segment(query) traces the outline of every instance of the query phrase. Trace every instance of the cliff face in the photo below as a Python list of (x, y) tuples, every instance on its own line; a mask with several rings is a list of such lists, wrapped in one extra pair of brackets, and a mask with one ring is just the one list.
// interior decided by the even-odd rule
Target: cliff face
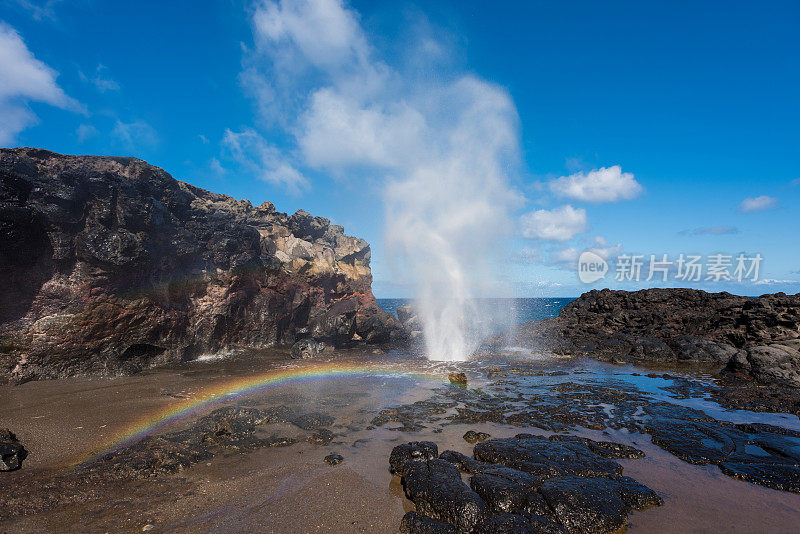
[(174, 179), (163, 170), (133, 158), (66, 156), (38, 149), (0, 149), (0, 280), (6, 282), (0, 296), (0, 377), (15, 380), (83, 374), (125, 373), (234, 346), (262, 347), (292, 343), (307, 336), (341, 345), (360, 338), (368, 342), (382, 342), (403, 334), (394, 319), (378, 309), (371, 290), (370, 247), (364, 240), (344, 235), (342, 227), (300, 211), (291, 216), (276, 211), (270, 202), (254, 208), (248, 201), (209, 192)]

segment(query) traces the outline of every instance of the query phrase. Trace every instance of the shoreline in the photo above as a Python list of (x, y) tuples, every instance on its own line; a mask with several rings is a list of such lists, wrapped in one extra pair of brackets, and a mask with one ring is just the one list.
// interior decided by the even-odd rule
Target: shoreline
[[(543, 403), (562, 403), (549, 387), (583, 383), (601, 400), (615, 381), (641, 391), (644, 398), (690, 408), (715, 406), (704, 394), (697, 398), (688, 383), (713, 383), (713, 376), (698, 372), (680, 373), (673, 366), (668, 375), (632, 365), (618, 366), (583, 358), (529, 362), (499, 357), (449, 364), (434, 364), (398, 351), (379, 356), (363, 351), (336, 352), (329, 356), (329, 363), (382, 361), (388, 369), (399, 366), (437, 376), (438, 380), (421, 381), (400, 375), (340, 377), (285, 384), (231, 400), (242, 408), (285, 406), (300, 413), (317, 410), (332, 416), (333, 439), (327, 444), (306, 442), (303, 437), (313, 434), (290, 423), (271, 423), (256, 435), (301, 439), (291, 445), (243, 450), (230, 449), (173, 473), (109, 480), (103, 472), (93, 474), (96, 487), (73, 488), (79, 501), (64, 502), (55, 508), (1, 520), (0, 525), (12, 531), (45, 531), (66, 525), (89, 531), (120, 530), (138, 531), (148, 523), (157, 531), (267, 530), (286, 533), (298, 528), (334, 532), (350, 527), (355, 531), (393, 533), (413, 503), (405, 498), (398, 477), (387, 472), (390, 449), (406, 441), (427, 439), (468, 456), (473, 447), (461, 437), (467, 430), (486, 431), (494, 440), (524, 432), (553, 436), (529, 418), (514, 424), (493, 422), (493, 418), (469, 421), (463, 417), (483, 404), (483, 393), (511, 399), (538, 391)], [(179, 395), (195, 394), (255, 370), (313, 367), (321, 362), (285, 360), (286, 354), (265, 351), (260, 358), (239, 358), (181, 365), (179, 369), (149, 371), (146, 375), (111, 378), (73, 378), (0, 387), (0, 395), (15, 395), (0, 424), (10, 424), (31, 453), (21, 470), (1, 474), (29, 506), (48, 495), (46, 479), (71, 480), (68, 464), (149, 414), (186, 400)], [(649, 436), (620, 428), (590, 429), (594, 420), (616, 425), (614, 411), (595, 413), (588, 403), (561, 432), (629, 444), (645, 451), (645, 459), (621, 461), (627, 474), (647, 484), (663, 497), (666, 505), (631, 514), (629, 532), (648, 531), (665, 521), (679, 529), (702, 526), (701, 511), (722, 510), (733, 531), (745, 531), (759, 520), (765, 531), (800, 520), (800, 497), (725, 477), (715, 466), (692, 466), (650, 442)], [(774, 415), (727, 411), (719, 406), (708, 414), (738, 421), (762, 421), (800, 430), (800, 421)], [(156, 436), (189, 428), (216, 408), (211, 407), (156, 431)], [(446, 374), (460, 368), (471, 381), (466, 391), (448, 385)], [(769, 504), (784, 510), (768, 521), (753, 512)], [(326, 465), (322, 458), (331, 453), (342, 454), (344, 462), (336, 466)], [(545, 420), (558, 421), (562, 416), (555, 410)], [(563, 400), (573, 398), (569, 390), (562, 390)], [(734, 502), (749, 502), (747, 507), (734, 508)], [(586, 402), (579, 396), (566, 405)], [(705, 488), (702, 495), (686, 488)], [(679, 389), (662, 390), (670, 383)]]

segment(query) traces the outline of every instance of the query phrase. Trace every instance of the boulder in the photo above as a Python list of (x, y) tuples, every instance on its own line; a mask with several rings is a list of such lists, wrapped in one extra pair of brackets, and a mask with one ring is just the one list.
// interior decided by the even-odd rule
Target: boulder
[(474, 449), (475, 459), (488, 463), (493, 463), (513, 468), (544, 479), (559, 476), (575, 475), (596, 477), (605, 476), (615, 476), (621, 474), (622, 468), (618, 463), (597, 454), (584, 442), (552, 441), (544, 437), (530, 434), (519, 434), (513, 438), (495, 439), (477, 444)]
[(649, 507), (662, 505), (663, 501), (654, 491), (628, 477), (611, 478), (599, 477), (586, 478), (580, 477), (561, 477), (547, 480), (539, 490), (561, 524), (571, 533), (583, 533), (614, 532), (625, 526), (628, 514), (633, 510), (641, 510)]
[(464, 388), (467, 388), (468, 380), (466, 374), (462, 372), (458, 373), (450, 373), (448, 376), (449, 382), (454, 385)]
[(316, 341), (312, 339), (303, 339), (294, 344), (291, 349), (290, 354), (293, 359), (310, 359), (315, 357), (321, 353), (325, 348), (325, 343)]
[(484, 441), (492, 436), (487, 433), (481, 432), (477, 432), (473, 430), (469, 430), (463, 435), (463, 439), (469, 443), (475, 443), (479, 441)]
[(356, 319), (356, 332), (361, 339), (365, 342), (371, 344), (387, 343), (393, 341), (399, 341), (407, 339), (407, 334), (398, 321), (389, 313), (387, 313), (376, 305), (360, 307)]
[(394, 447), (390, 454), (389, 463), (390, 461), (390, 471), (395, 474), (403, 475), (406, 463), (410, 461), (427, 461), (438, 457), (438, 448), (435, 443), (427, 441), (420, 442), (411, 442)]
[(409, 461), (404, 468), (403, 480), (406, 496), (415, 503), (418, 512), (451, 524), (460, 532), (470, 532), (489, 515), (489, 509), (481, 498), (463, 482), (458, 469), (448, 462), (438, 459), (423, 461)]
[(422, 334), (423, 330), (422, 323), (414, 308), (410, 304), (406, 304), (399, 307), (396, 312), (399, 322), (411, 338), (417, 338)]
[(333, 453), (328, 455), (324, 458), (325, 463), (329, 464), (327, 465), (335, 466), (341, 463), (344, 459), (341, 455)]

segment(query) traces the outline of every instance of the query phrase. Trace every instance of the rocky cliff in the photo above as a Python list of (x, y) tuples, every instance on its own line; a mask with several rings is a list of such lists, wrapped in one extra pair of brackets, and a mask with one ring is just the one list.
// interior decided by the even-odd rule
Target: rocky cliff
[(339, 345), (356, 340), (384, 342), (403, 334), (395, 319), (378, 308), (371, 290), (370, 249), (366, 241), (345, 235), (342, 227), (300, 211), (291, 216), (276, 211), (270, 202), (254, 208), (251, 202), (213, 193), (176, 180), (161, 169), (134, 158), (59, 155), (38, 148), (0, 149), (0, 278), (5, 284), (0, 296), (0, 379), (18, 380), (86, 374), (128, 373), (168, 362), (191, 359), (203, 353), (234, 347), (269, 347), (311, 338)]
[(759, 381), (799, 388), (800, 381), (800, 295), (772, 294), (754, 298), (723, 293), (712, 293), (691, 289), (652, 289), (630, 292), (604, 289), (587, 292), (565, 306), (558, 318), (525, 324), (517, 335), (518, 340), (532, 346), (563, 353), (584, 353), (597, 358), (616, 361), (703, 362), (725, 366), (728, 372), (746, 375)]

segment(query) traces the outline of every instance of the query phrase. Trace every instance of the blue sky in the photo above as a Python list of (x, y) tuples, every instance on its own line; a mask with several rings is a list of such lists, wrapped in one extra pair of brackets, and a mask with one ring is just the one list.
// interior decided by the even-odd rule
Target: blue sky
[[(258, 204), (268, 200), (287, 213), (300, 208), (329, 218), (372, 243), (376, 295), (407, 296), (413, 283), (393, 264), (418, 243), (416, 234), (385, 231), (385, 214), (439, 215), (427, 221), (453, 247), (452, 256), (472, 273), (488, 267), (508, 292), (520, 296), (575, 296), (589, 287), (635, 289), (657, 284), (613, 281), (613, 275), (591, 286), (580, 285), (575, 272), (575, 255), (589, 247), (613, 263), (620, 254), (739, 254), (762, 254), (760, 283), (698, 281), (687, 285), (746, 294), (800, 291), (797, 203), (800, 198), (800, 5), (796, 2), (425, 2), (206, 2), (0, 1), (0, 146), (38, 146), (64, 153), (132, 155), (164, 168), (176, 178)], [(441, 229), (465, 205), (475, 208), (458, 228)], [(493, 254), (489, 265), (472, 265), (474, 254)], [(471, 195), (483, 196), (484, 203), (470, 203)]]

